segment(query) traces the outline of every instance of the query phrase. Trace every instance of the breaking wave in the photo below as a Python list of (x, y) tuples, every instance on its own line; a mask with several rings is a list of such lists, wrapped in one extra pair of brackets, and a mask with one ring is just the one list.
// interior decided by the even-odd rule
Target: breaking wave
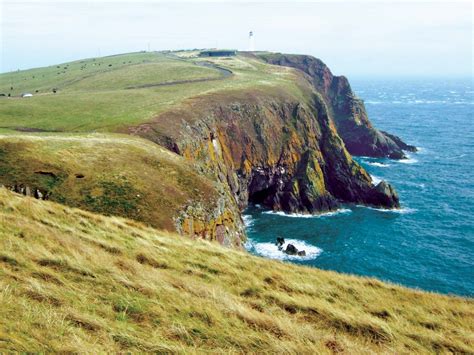
[(365, 162), (369, 165), (379, 167), (386, 168), (390, 166), (390, 164), (377, 162)]
[(372, 181), (374, 185), (378, 185), (382, 180), (381, 178), (374, 175), (370, 175), (372, 179)]
[(254, 222), (252, 215), (242, 215), (242, 217), (244, 224), (247, 229), (253, 226)]
[(246, 244), (247, 250), (253, 253), (267, 258), (281, 260), (293, 260), (291, 261), (302, 260), (307, 261), (316, 259), (322, 252), (323, 250), (304, 241), (295, 239), (285, 239), (285, 243), (283, 248), (286, 248), (287, 244), (291, 244), (295, 246), (298, 250), (303, 250), (306, 252), (306, 256), (289, 255), (278, 249), (275, 243), (269, 242), (256, 242), (250, 239)]
[(381, 212), (386, 213), (405, 214), (411, 214), (416, 212), (417, 210), (418, 209), (410, 208), (406, 207), (397, 209), (390, 209), (378, 208), (369, 206), (361, 205), (356, 205), (356, 207), (369, 209), (372, 210)]
[(295, 218), (317, 218), (333, 216), (341, 214), (346, 214), (351, 213), (353, 212), (349, 209), (345, 208), (341, 208), (334, 211), (325, 212), (317, 214), (311, 214), (291, 213), (287, 213), (280, 211), (265, 211), (262, 213), (266, 214), (275, 215), (286, 217)]

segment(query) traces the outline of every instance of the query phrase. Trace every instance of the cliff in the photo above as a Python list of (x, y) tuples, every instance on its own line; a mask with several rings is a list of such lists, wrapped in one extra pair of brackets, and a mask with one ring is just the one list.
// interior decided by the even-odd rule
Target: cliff
[(320, 60), (311, 56), (270, 53), (264, 53), (257, 56), (271, 64), (296, 68), (306, 74), (314, 87), (323, 97), (336, 124), (337, 130), (349, 152), (354, 155), (377, 157), (387, 157), (395, 159), (407, 158), (403, 151), (416, 151), (416, 147), (406, 144), (398, 137), (379, 130), (372, 125), (367, 115), (363, 101), (356, 97), (346, 77), (333, 75), (328, 67)]
[[(199, 165), (201, 170), (226, 186), (229, 198), (237, 203), (241, 210), (250, 202), (262, 204), (268, 208), (287, 212), (314, 213), (335, 209), (343, 202), (369, 204), (386, 208), (399, 207), (398, 197), (392, 188), (384, 183), (378, 187), (373, 186), (370, 176), (352, 159), (338, 135), (323, 98), (302, 78), (299, 88), (303, 95), (296, 97), (284, 89), (262, 91), (258, 90), (207, 95), (190, 100), (178, 110), (170, 110), (148, 123), (128, 129), (130, 133), (144, 137), (165, 146)], [(176, 123), (170, 130), (170, 122)], [(175, 127), (179, 121), (182, 127)]]
[(0, 184), (15, 192), (45, 200), (50, 200), (97, 213), (126, 217), (140, 221), (154, 227), (173, 232), (178, 228), (183, 235), (218, 241), (222, 244), (231, 247), (240, 247), (245, 235), (238, 208), (222, 195), (222, 185), (203, 175), (185, 159), (153, 143), (134, 137), (128, 136), (95, 134), (62, 136), (47, 134), (37, 136), (30, 134), (0, 136)]
[[(353, 160), (346, 147), (352, 147), (341, 139), (340, 118), (355, 102), (346, 79), (331, 76), (327, 66), (310, 76), (295, 68), (271, 65), (256, 57), (239, 54), (233, 57), (202, 59), (187, 52), (183, 58), (177, 53), (138, 53), (73, 62), (63, 66), (70, 80), (58, 76), (54, 66), (16, 73), (17, 84), (24, 88), (39, 87), (39, 93), (30, 100), (5, 99), (0, 106), (0, 124), (11, 131), (0, 138), (0, 183), (15, 191), (104, 214), (129, 217), (159, 228), (202, 239), (215, 240), (224, 245), (239, 247), (246, 236), (240, 213), (250, 203), (259, 203), (270, 209), (288, 212), (315, 213), (336, 209), (343, 203), (357, 203), (392, 209), (399, 206), (398, 196), (390, 185), (383, 182), (375, 187), (366, 171)], [(371, 127), (365, 113), (360, 115), (361, 129)], [(387, 135), (392, 141), (401, 143), (398, 138)], [(361, 147), (371, 147), (370, 142), (362, 142)], [(116, 132), (138, 136), (146, 139), (121, 135)], [(350, 123), (355, 119), (351, 116), (345, 120)], [(55, 94), (48, 87), (54, 84)]]

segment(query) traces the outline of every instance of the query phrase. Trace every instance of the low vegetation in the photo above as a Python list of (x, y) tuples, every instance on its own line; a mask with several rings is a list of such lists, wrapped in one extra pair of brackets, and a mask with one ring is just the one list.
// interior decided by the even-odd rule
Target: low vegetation
[(345, 275), (258, 258), (239, 251), (226, 249), (213, 243), (187, 240), (179, 236), (147, 227), (137, 222), (117, 217), (107, 217), (53, 203), (21, 196), (0, 188), (0, 344), (0, 351), (108, 351), (186, 352), (361, 353), (379, 352), (394, 353), (434, 352), (472, 353), (474, 348), (474, 305), (472, 300), (411, 290), (372, 279)]
[[(88, 132), (92, 131), (111, 132), (121, 131), (127, 127), (147, 121), (170, 108), (176, 108), (188, 98), (211, 93), (242, 89), (257, 88), (288, 87), (296, 91), (291, 69), (267, 65), (255, 59), (247, 58), (241, 56), (223, 59), (194, 57), (185, 59), (171, 53), (135, 53), (77, 61), (43, 68), (0, 74), (0, 93), (11, 94), (11, 97), (0, 97), (0, 128), (40, 130), (67, 132)], [(224, 76), (217, 68), (197, 65), (204, 61), (231, 70), (234, 75)], [(20, 94), (26, 92), (32, 93), (33, 97), (21, 99)]]
[(11, 188), (18, 186), (27, 187), (32, 191), (39, 190), (43, 197), (71, 206), (103, 214), (123, 216), (141, 221), (153, 226), (172, 231), (176, 230), (175, 219), (188, 204), (201, 204), (211, 210), (215, 207), (216, 189), (212, 181), (196, 171), (192, 165), (183, 158), (149, 141), (136, 137), (114, 134), (53, 134), (15, 133), (0, 136), (0, 183)]

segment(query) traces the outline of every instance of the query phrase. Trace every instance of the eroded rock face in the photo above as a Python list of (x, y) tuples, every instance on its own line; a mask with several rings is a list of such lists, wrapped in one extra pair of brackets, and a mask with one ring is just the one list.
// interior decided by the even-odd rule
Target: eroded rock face
[(336, 124), (338, 132), (344, 142), (347, 149), (351, 154), (375, 157), (388, 157), (394, 159), (407, 158), (402, 150), (416, 151), (416, 147), (408, 145), (398, 137), (376, 129), (371, 123), (368, 118), (363, 101), (357, 98), (352, 91), (348, 80), (343, 76), (334, 76), (326, 65), (320, 60), (311, 56), (303, 55), (292, 55), (271, 53), (259, 55), (262, 59), (271, 64), (292, 67), (298, 69), (307, 74), (314, 87), (323, 97)]
[[(226, 206), (235, 206), (242, 211), (250, 202), (259, 203), (270, 209), (288, 212), (313, 213), (335, 209), (343, 202), (370, 204), (388, 208), (398, 206), (398, 199), (391, 188), (374, 190), (370, 176), (351, 158), (337, 132), (324, 101), (308, 84), (308, 100), (301, 102), (283, 92), (238, 92), (209, 95), (188, 100), (186, 107), (164, 113), (154, 121), (134, 128), (130, 132), (152, 140), (163, 145), (194, 162), (202, 173), (220, 183), (222, 197), (226, 202)], [(231, 219), (229, 225), (225, 220), (217, 223), (221, 231), (241, 226), (237, 220)], [(187, 227), (180, 224), (177, 229), (185, 231)]]
[[(295, 71), (298, 95), (285, 88), (237, 90), (203, 95), (188, 100), (183, 104), (162, 114), (152, 121), (129, 129), (129, 133), (149, 139), (183, 156), (193, 163), (201, 173), (215, 181), (220, 188), (221, 212), (229, 218), (221, 218), (211, 225), (199, 225), (197, 229), (194, 217), (185, 211), (176, 220), (178, 230), (184, 234), (197, 235), (196, 230), (207, 229), (222, 244), (239, 244), (230, 242), (236, 235), (233, 230), (243, 230), (243, 222), (237, 215), (251, 202), (260, 204), (270, 209), (292, 213), (315, 213), (336, 209), (343, 202), (373, 205), (384, 208), (400, 207), (398, 197), (392, 186), (384, 182), (374, 187), (368, 173), (353, 160), (347, 149), (357, 154), (403, 158), (403, 149), (409, 148), (399, 138), (380, 132), (373, 127), (368, 119), (362, 102), (355, 98), (345, 77), (334, 77), (323, 63), (313, 57), (276, 55), (265, 59), (272, 63), (299, 68), (303, 71)], [(194, 215), (199, 215), (199, 209), (193, 208)]]

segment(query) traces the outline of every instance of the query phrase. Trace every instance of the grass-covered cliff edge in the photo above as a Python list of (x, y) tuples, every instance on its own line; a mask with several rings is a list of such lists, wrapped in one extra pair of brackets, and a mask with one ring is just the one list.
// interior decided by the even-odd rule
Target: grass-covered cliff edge
[[(338, 90), (326, 90), (327, 83), (347, 81), (330, 76), (329, 70), (313, 71), (313, 66), (292, 68), (284, 65), (292, 56), (268, 53), (252, 54), (239, 52), (236, 56), (203, 58), (193, 51), (178, 52), (136, 53), (84, 60), (0, 75), (0, 114), (0, 183), (17, 192), (104, 214), (133, 218), (155, 227), (220, 242), (225, 245), (239, 246), (245, 237), (240, 212), (250, 202), (260, 203), (271, 209), (289, 212), (312, 213), (336, 209), (342, 203), (368, 204), (388, 208), (399, 207), (398, 196), (392, 187), (384, 182), (374, 186), (369, 175), (353, 160), (346, 147), (351, 147), (351, 141), (340, 122), (346, 106), (353, 107), (354, 98), (347, 85)], [(371, 126), (366, 116), (346, 115), (343, 120), (367, 128), (353, 131), (353, 136), (361, 137)], [(276, 58), (285, 58), (285, 63), (281, 62), (270, 64)], [(24, 92), (32, 93), (34, 97), (22, 98)], [(303, 56), (310, 64), (317, 59)], [(325, 84), (319, 86), (318, 76)], [(385, 155), (396, 156), (387, 150)]]
[(474, 305), (472, 300), (416, 291), (370, 279), (350, 276), (264, 259), (204, 241), (190, 241), (177, 235), (154, 229), (132, 220), (115, 217), (106, 217), (55, 203), (22, 196), (0, 187), (0, 335), (0, 351), (59, 352), (124, 352), (204, 353), (208, 352), (271, 353), (473, 353)]

